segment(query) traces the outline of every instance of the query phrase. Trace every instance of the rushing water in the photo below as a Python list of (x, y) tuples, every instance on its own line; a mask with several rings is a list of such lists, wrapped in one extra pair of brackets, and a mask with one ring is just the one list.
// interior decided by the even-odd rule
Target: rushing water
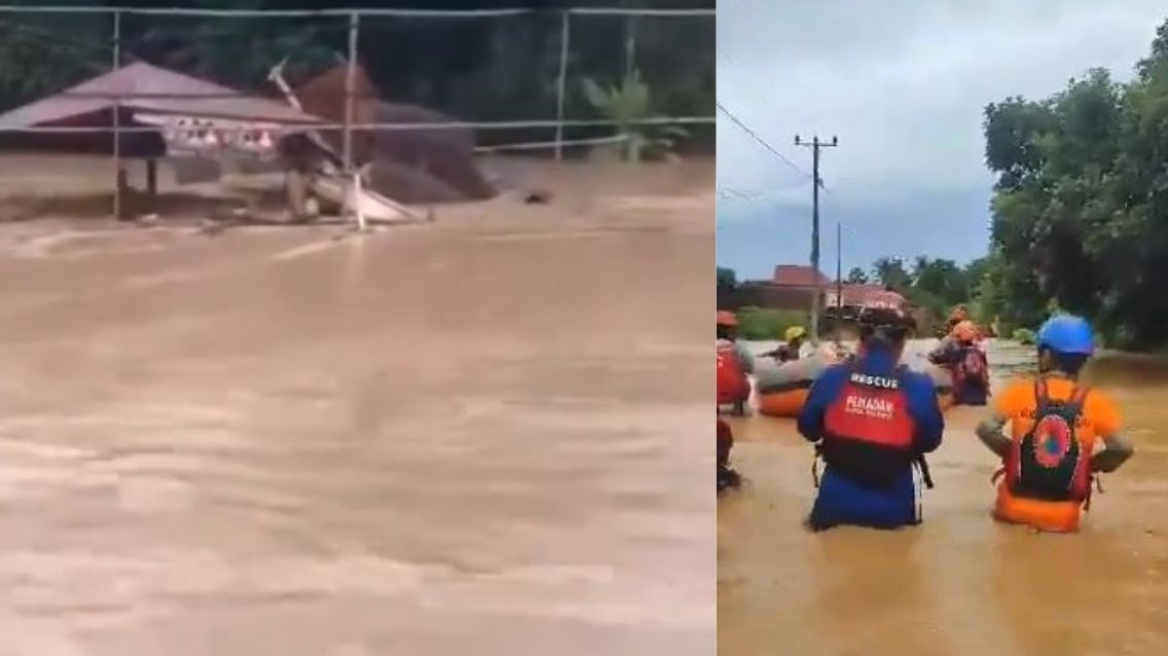
[[(1123, 654), (1155, 656), (1168, 653), (1168, 445), (1161, 432), (1168, 426), (1168, 367), (1156, 359), (1110, 356), (1099, 359), (1087, 376), (1121, 404), (1137, 454), (1127, 466), (1104, 481), (1106, 493), (1096, 496), (1081, 535), (1041, 535), (991, 522), (988, 511), (994, 495), (989, 479), (997, 463), (972, 432), (984, 408), (956, 407), (948, 413), (945, 443), (930, 460), (937, 488), (924, 494), (924, 526), (891, 533), (847, 528), (812, 535), (799, 526), (813, 498), (810, 446), (796, 434), (792, 421), (758, 417), (734, 421), (737, 443), (732, 459), (748, 484), (718, 501), (718, 653), (727, 656), (779, 653), (806, 656), (930, 654), (936, 656), (1107, 656)], [(1033, 349), (992, 343), (990, 357), (997, 384), (1008, 374), (1033, 368)], [(909, 358), (919, 358), (932, 342), (914, 343)]]
[(603, 217), (532, 216), (407, 228), (339, 240), (319, 229), (238, 230), (212, 238), (176, 228), (59, 234), (35, 227), (7, 226), (0, 271), (0, 652), (6, 656), (111, 655), (320, 656), (482, 654), (710, 654), (714, 648), (714, 499), (709, 480), (709, 330), (711, 208), (682, 221), (679, 210), (634, 221), (628, 211)]

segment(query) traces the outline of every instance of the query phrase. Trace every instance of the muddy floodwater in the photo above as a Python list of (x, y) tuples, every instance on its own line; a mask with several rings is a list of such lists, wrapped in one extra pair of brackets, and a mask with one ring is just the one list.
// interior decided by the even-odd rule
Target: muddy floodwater
[(713, 175), (708, 199), (657, 205), (643, 199), (565, 199), (568, 210), (494, 206), (427, 225), (347, 237), (337, 228), (240, 228), (211, 237), (176, 228), (72, 230), (42, 223), (0, 229), (0, 652), (6, 656), (145, 655), (255, 656), (711, 654), (715, 642), (714, 498), (711, 481), (709, 316), (713, 294)]
[[(929, 459), (937, 488), (924, 494), (924, 526), (897, 532), (840, 529), (812, 535), (799, 527), (813, 499), (810, 446), (796, 434), (793, 421), (756, 417), (733, 422), (737, 442), (732, 460), (749, 483), (718, 501), (718, 641), (721, 656), (750, 656), (779, 653), (803, 656), (892, 656), (914, 654), (937, 656), (1114, 656), (1122, 654), (1157, 656), (1168, 653), (1168, 434), (1168, 366), (1152, 359), (1114, 356), (1100, 360), (1089, 374), (1094, 384), (1108, 391), (1122, 406), (1137, 454), (1122, 470), (1103, 479), (1105, 493), (1095, 497), (1082, 534), (1071, 536), (1037, 535), (1020, 528), (995, 525), (988, 515), (994, 492), (989, 480), (997, 464), (973, 433), (984, 408), (957, 407), (948, 412), (944, 445)], [(1032, 349), (993, 343), (990, 358), (997, 379), (1033, 366)], [(918, 358), (932, 343), (915, 343), (909, 357)]]

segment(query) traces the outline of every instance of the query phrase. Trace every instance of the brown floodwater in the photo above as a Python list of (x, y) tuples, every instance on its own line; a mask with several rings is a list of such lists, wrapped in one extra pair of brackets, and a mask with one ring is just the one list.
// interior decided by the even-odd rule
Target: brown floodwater
[(709, 333), (713, 231), (711, 191), (708, 204), (657, 207), (629, 198), (617, 209), (569, 212), (491, 205), (479, 217), (341, 238), (337, 228), (237, 229), (211, 237), (180, 228), (76, 230), (39, 224), (7, 226), (0, 233), (0, 640), (4, 656), (111, 655), (319, 656), (483, 654), (711, 654), (715, 648), (714, 496), (709, 485), (711, 375)]
[[(958, 407), (948, 412), (944, 444), (930, 460), (937, 488), (924, 492), (924, 525), (906, 531), (882, 532), (845, 528), (812, 535), (799, 526), (813, 499), (810, 446), (797, 435), (792, 421), (758, 417), (735, 421), (736, 446), (731, 459), (749, 482), (718, 502), (718, 627), (719, 655), (745, 656), (780, 653), (804, 656), (896, 656), (921, 653), (936, 656), (1111, 656), (1123, 654), (1158, 656), (1168, 652), (1168, 440), (1161, 432), (1168, 424), (1168, 365), (1153, 358), (1102, 357), (1089, 376), (1121, 404), (1137, 454), (1122, 470), (1104, 479), (1105, 494), (1096, 495), (1083, 532), (1073, 536), (1043, 535), (994, 523), (989, 516), (995, 460), (973, 433), (985, 408)], [(991, 363), (998, 378), (1033, 366), (1032, 349), (996, 344), (991, 348)], [(912, 357), (918, 357), (928, 345), (917, 343)]]

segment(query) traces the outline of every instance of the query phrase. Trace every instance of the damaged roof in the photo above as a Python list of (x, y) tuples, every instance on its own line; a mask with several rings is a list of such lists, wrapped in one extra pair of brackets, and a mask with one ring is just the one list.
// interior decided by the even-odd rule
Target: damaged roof
[(51, 125), (79, 117), (113, 109), (119, 104), (126, 108), (168, 114), (192, 115), (201, 117), (297, 124), (322, 123), (321, 119), (303, 112), (286, 103), (253, 96), (204, 80), (142, 62), (137, 62), (91, 79), (57, 94), (51, 95), (0, 115), (0, 130)]

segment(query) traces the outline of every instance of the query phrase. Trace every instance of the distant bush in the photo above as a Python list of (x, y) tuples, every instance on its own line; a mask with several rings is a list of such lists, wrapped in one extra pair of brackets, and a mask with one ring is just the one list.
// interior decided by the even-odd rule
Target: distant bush
[(1037, 334), (1033, 330), (1025, 328), (1017, 328), (1012, 331), (1011, 336), (1011, 340), (1024, 345), (1035, 345), (1037, 340)]
[(768, 309), (756, 307), (744, 307), (737, 312), (739, 327), (739, 334), (741, 338), (751, 340), (782, 340), (784, 331), (791, 326), (801, 326), (808, 329), (809, 321), (809, 313), (801, 311)]

